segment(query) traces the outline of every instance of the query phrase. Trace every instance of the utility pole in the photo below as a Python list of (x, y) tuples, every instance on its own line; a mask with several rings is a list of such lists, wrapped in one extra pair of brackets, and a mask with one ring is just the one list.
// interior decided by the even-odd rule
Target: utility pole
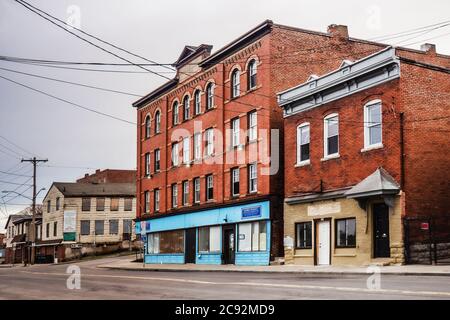
[(36, 231), (36, 227), (35, 223), (36, 215), (36, 171), (37, 163), (42, 162), (46, 162), (49, 160), (47, 159), (38, 159), (35, 157), (31, 158), (33, 159), (22, 159), (21, 162), (31, 162), (33, 165), (33, 186), (32, 209), (32, 219), (31, 226), (29, 232), (30, 233), (31, 251), (30, 263), (34, 265), (35, 259), (35, 251)]

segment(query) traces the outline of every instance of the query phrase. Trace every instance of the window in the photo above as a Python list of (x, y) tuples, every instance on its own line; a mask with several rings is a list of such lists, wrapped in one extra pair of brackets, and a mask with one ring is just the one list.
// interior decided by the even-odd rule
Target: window
[(89, 198), (85, 197), (87, 198), (82, 198), (82, 211), (90, 211), (91, 207), (91, 198)]
[(207, 129), (206, 129), (205, 133), (206, 137), (206, 155), (208, 156), (212, 156), (214, 152), (214, 136), (213, 129), (211, 128)]
[(312, 246), (312, 222), (305, 222), (303, 223), (298, 223), (294, 226), (296, 226), (296, 248), (303, 249), (311, 248)]
[(104, 220), (95, 220), (95, 235), (104, 235)]
[(253, 111), (248, 114), (248, 124), (249, 134), (248, 132), (249, 137), (249, 141), (256, 141), (257, 139), (257, 115), (256, 111)]
[(249, 90), (255, 88), (257, 84), (257, 65), (256, 60), (251, 60), (248, 66), (248, 88)]
[(110, 211), (118, 211), (119, 209), (119, 198), (115, 197), (114, 198), (110, 198)]
[(178, 166), (179, 164), (179, 154), (178, 143), (173, 143), (172, 146), (172, 166)]
[(90, 221), (88, 220), (82, 220), (80, 221), (81, 227), (80, 225), (81, 231), (80, 229), (81, 235), (90, 235)]
[(232, 147), (236, 147), (239, 145), (240, 135), (240, 120), (239, 118), (235, 118), (231, 120), (232, 139)]
[(183, 190), (182, 199), (183, 206), (184, 206), (188, 205), (189, 201), (189, 181), (183, 181), (182, 186)]
[(155, 134), (160, 133), (161, 131), (161, 114), (159, 110), (155, 113)]
[(178, 190), (176, 182), (174, 185), (173, 183), (171, 187), (172, 195), (172, 208), (177, 208), (178, 204)]
[(382, 106), (380, 100), (375, 100), (365, 105), (364, 110), (364, 147), (367, 148), (382, 145)]
[(200, 203), (200, 178), (198, 177), (196, 178), (194, 178), (194, 203)]
[(133, 202), (133, 198), (124, 198), (124, 211), (132, 211)]
[(201, 112), (201, 95), (200, 90), (196, 90), (194, 94), (194, 115), (199, 115)]
[(50, 213), (51, 211), (51, 200), (48, 200), (47, 203), (47, 213)]
[(150, 176), (150, 153), (145, 153), (144, 160), (145, 162), (145, 166), (144, 170), (145, 172), (145, 176)]
[(160, 203), (160, 191), (159, 189), (155, 189), (154, 192), (154, 211), (157, 212), (159, 211)]
[[(46, 226), (46, 237), (49, 238), (50, 230), (50, 223), (47, 223)], [(14, 235), (14, 232), (13, 233)]]
[(118, 220), (116, 219), (112, 220), (109, 220), (109, 234), (112, 235), (117, 235), (118, 233), (119, 226), (118, 225)]
[(131, 234), (132, 232), (132, 220), (130, 219), (124, 219), (123, 222), (123, 233), (126, 234)]
[(231, 97), (234, 98), (238, 97), (240, 94), (240, 71), (236, 69), (232, 73), (231, 80), (232, 84), (231, 93)]
[(144, 213), (149, 213), (150, 211), (150, 195), (149, 191), (145, 191), (144, 194)]
[(213, 174), (212, 176), (211, 174), (206, 176), (206, 200), (212, 200), (214, 196), (213, 189)]
[(236, 196), (239, 195), (240, 186), (239, 185), (239, 172), (240, 174), (239, 168), (234, 168), (232, 169), (231, 170), (231, 194), (232, 196)]
[(325, 157), (331, 156), (338, 155), (339, 149), (339, 123), (337, 114), (332, 114), (324, 118), (324, 151)]
[(147, 250), (149, 254), (169, 254), (184, 253), (184, 230), (174, 230), (172, 231), (161, 232), (148, 234), (147, 246)]
[(242, 252), (257, 251), (267, 251), (267, 225), (266, 221), (255, 221), (257, 222), (244, 223), (238, 224), (238, 251)]
[(254, 164), (250, 164), (248, 167), (249, 181), (249, 193), (252, 193), (257, 192), (257, 165), (255, 162)]
[(151, 119), (149, 115), (145, 118), (145, 137), (146, 139), (150, 138), (151, 132)]
[(96, 198), (96, 211), (104, 211), (105, 207), (105, 198), (103, 197), (98, 197), (100, 198)]
[(190, 100), (189, 96), (185, 96), (185, 98), (183, 100), (183, 120), (188, 120), (190, 117)]
[(159, 172), (160, 170), (160, 149), (155, 149), (154, 162), (154, 168), (155, 172)]
[(53, 225), (53, 236), (56, 237), (57, 235), (57, 221), (55, 221)]
[(173, 126), (177, 125), (179, 122), (179, 105), (177, 101), (176, 100), (173, 104), (172, 110), (172, 114), (173, 118), (172, 121)]
[(208, 110), (213, 108), (214, 104), (214, 85), (213, 83), (209, 83), (206, 88), (206, 109)]
[(348, 218), (346, 219), (342, 219), (336, 220), (336, 247), (356, 247), (356, 218)]
[(215, 226), (213, 227), (203, 227), (198, 229), (198, 252), (221, 252), (221, 226)]
[(297, 164), (301, 164), (309, 161), (310, 157), (310, 127), (309, 123), (305, 123), (300, 125), (297, 129)]
[(57, 197), (56, 199), (55, 208), (57, 212), (60, 208), (60, 197)]
[(190, 162), (190, 137), (185, 137), (183, 140), (183, 163), (185, 164), (189, 164)]
[(200, 160), (201, 158), (202, 152), (202, 148), (201, 146), (202, 142), (202, 138), (201, 133), (195, 133), (194, 136), (194, 160)]

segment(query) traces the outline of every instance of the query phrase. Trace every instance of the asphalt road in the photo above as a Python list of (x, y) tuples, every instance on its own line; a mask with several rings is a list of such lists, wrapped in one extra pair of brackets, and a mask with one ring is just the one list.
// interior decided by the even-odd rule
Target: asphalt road
[[(206, 272), (171, 272), (127, 271), (100, 269), (95, 266), (120, 258), (106, 258), (106, 259), (56, 265), (38, 265), (27, 267), (0, 268), (0, 299), (136, 299), (136, 297), (143, 299), (266, 299), (386, 299), (450, 299), (450, 277), (438, 276), (411, 276), (389, 275), (381, 276), (381, 288), (377, 290), (369, 290), (366, 285), (367, 275), (321, 275), (266, 273)], [(76, 265), (81, 270), (80, 288), (68, 289), (67, 282), (69, 276), (67, 268)], [(77, 282), (71, 278), (70, 285), (76, 287)]]

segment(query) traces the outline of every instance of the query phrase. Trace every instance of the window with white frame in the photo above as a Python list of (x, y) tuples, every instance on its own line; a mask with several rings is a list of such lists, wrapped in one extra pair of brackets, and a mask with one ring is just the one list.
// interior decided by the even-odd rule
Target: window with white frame
[(172, 162), (172, 166), (178, 166), (179, 164), (179, 154), (178, 143), (173, 143), (172, 146), (172, 152), (171, 156)]
[(190, 100), (189, 96), (185, 96), (185, 98), (183, 100), (183, 120), (188, 120), (190, 117)]
[(145, 176), (149, 176), (150, 174), (150, 153), (146, 153), (145, 156)]
[(214, 198), (213, 185), (214, 187), (213, 179), (213, 175), (211, 174), (206, 176), (206, 201), (211, 200)]
[(202, 156), (202, 137), (201, 133), (195, 133), (194, 136), (194, 142), (193, 140), (194, 146), (194, 160), (200, 160)]
[(161, 114), (159, 110), (155, 113), (155, 134), (160, 133), (161, 131)]
[(201, 113), (201, 94), (200, 90), (196, 90), (194, 94), (194, 114), (197, 115)]
[(187, 206), (189, 203), (189, 181), (185, 180), (187, 181), (183, 181), (182, 186), (183, 192), (182, 196), (182, 200), (183, 206)]
[(231, 97), (234, 98), (239, 96), (240, 94), (240, 71), (236, 69), (232, 73), (231, 80), (232, 84)]
[(144, 194), (144, 211), (145, 213), (149, 213), (150, 211), (150, 193), (149, 191), (145, 191)]
[(234, 196), (238, 196), (240, 191), (240, 169), (238, 168), (235, 168), (231, 169), (231, 195)]
[(267, 251), (267, 225), (266, 221), (255, 221), (257, 222), (242, 223), (238, 224), (238, 252), (263, 251)]
[(213, 227), (203, 227), (198, 229), (198, 252), (221, 252), (221, 226), (215, 226)]
[(249, 181), (249, 193), (252, 193), (257, 192), (257, 164), (255, 163), (251, 164), (250, 163), (248, 167)]
[(176, 183), (171, 185), (172, 197), (172, 208), (176, 208), (178, 205), (178, 188)]
[(183, 163), (185, 164), (189, 164), (190, 160), (190, 137), (188, 136), (183, 139)]
[(248, 133), (249, 141), (256, 141), (257, 137), (257, 112), (255, 111), (253, 111), (248, 114), (248, 127), (249, 131)]
[(150, 115), (147, 115), (145, 119), (145, 138), (148, 139), (150, 137), (151, 133), (151, 120)]
[(154, 211), (157, 212), (159, 211), (160, 205), (160, 191), (159, 189), (155, 189), (154, 192)]
[(235, 118), (231, 120), (231, 127), (232, 143), (232, 147), (236, 147), (239, 145), (240, 135), (240, 120), (239, 118)]
[(367, 148), (374, 147), (382, 145), (382, 107), (381, 100), (375, 100), (370, 102), (364, 106), (364, 147)]
[(196, 178), (194, 178), (194, 203), (200, 203), (200, 178), (198, 177)]
[(255, 88), (257, 84), (257, 63), (255, 59), (251, 60), (248, 66), (248, 88), (249, 90)]
[(213, 83), (209, 83), (206, 88), (206, 109), (208, 110), (212, 108), (213, 108), (214, 104), (214, 85)]
[(173, 116), (172, 122), (173, 126), (177, 125), (179, 122), (179, 105), (177, 101), (176, 100), (173, 104), (172, 111), (172, 118)]
[(324, 118), (324, 153), (325, 157), (336, 156), (339, 154), (339, 123), (338, 114), (330, 114)]
[(159, 172), (160, 170), (160, 149), (155, 149), (154, 162), (155, 162), (154, 165), (155, 172)]
[(309, 123), (304, 123), (297, 127), (297, 164), (301, 164), (307, 162), (309, 162), (310, 158), (310, 127)]
[(210, 129), (206, 129), (205, 133), (206, 137), (206, 155), (209, 156), (213, 155), (214, 151), (214, 137), (213, 128), (208, 128)]

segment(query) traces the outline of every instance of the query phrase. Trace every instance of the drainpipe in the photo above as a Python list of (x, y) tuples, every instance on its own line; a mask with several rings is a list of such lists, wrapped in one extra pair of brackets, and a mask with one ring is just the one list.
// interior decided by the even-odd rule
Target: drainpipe
[(404, 150), (404, 112), (400, 112), (399, 117), (400, 115), (400, 160), (401, 170), (400, 185), (402, 190), (404, 189), (405, 181), (405, 163), (404, 159), (405, 155)]

